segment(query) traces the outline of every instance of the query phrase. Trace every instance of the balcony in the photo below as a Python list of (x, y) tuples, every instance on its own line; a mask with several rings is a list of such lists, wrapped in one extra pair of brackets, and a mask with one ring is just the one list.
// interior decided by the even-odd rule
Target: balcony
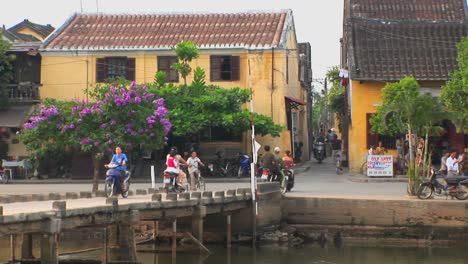
[(9, 100), (13, 102), (37, 102), (40, 100), (39, 95), (39, 88), (41, 84), (29, 82), (21, 82), (19, 83), (13, 84), (9, 84), (8, 87), (8, 92)]

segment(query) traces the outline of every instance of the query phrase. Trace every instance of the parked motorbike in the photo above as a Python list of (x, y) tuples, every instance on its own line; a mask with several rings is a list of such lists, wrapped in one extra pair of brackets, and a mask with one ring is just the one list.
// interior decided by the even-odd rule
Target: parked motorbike
[(287, 180), (286, 191), (290, 192), (294, 186), (295, 180), (295, 174), (293, 169), (291, 168), (287, 169), (283, 169), (283, 174), (288, 178), (286, 178)]
[(280, 175), (275, 174), (270, 172), (270, 170), (266, 168), (263, 168), (262, 171), (261, 180), (269, 182), (278, 182), (280, 183), (280, 187), (281, 193), (285, 194), (288, 190), (290, 173), (284, 173), (284, 179), (282, 182)]
[(437, 176), (439, 173), (433, 168), (431, 168), (431, 175), (429, 179), (422, 183), (418, 189), (417, 195), (419, 199), (428, 199), (434, 196), (432, 195), (441, 196), (449, 196), (454, 197), (459, 200), (464, 200), (468, 198), (468, 176), (447, 177), (443, 178), (444, 184), (437, 180)]
[(238, 167), (240, 166), (233, 161), (228, 159), (219, 158), (211, 162), (209, 162), (207, 166), (210, 172), (211, 176), (216, 177), (234, 177), (238, 175), (239, 170)]
[[(117, 169), (120, 165), (118, 164), (112, 163), (106, 166), (108, 169), (106, 173), (105, 186), (105, 192), (107, 197), (109, 198), (115, 195), (121, 194), (122, 198), (127, 198), (129, 194), (131, 172), (128, 170), (125, 171), (123, 176), (121, 176), (122, 171)], [(117, 181), (120, 181), (119, 184), (117, 184)]]
[(241, 154), (238, 159), (239, 165), (238, 174), (238, 178), (243, 177), (250, 177), (250, 157), (246, 154)]
[(319, 162), (317, 163), (322, 163), (322, 162), (325, 158), (325, 143), (320, 142), (316, 142), (315, 144), (314, 142), (314, 158)]

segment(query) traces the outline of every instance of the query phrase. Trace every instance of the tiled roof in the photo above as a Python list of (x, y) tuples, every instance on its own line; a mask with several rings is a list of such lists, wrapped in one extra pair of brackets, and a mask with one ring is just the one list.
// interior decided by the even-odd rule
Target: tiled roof
[[(347, 20), (350, 24), (348, 33), (347, 54), (348, 62), (351, 72), (351, 78), (357, 80), (376, 80), (391, 81), (398, 80), (409, 74), (420, 80), (447, 80), (450, 73), (457, 68), (457, 52), (456, 45), (468, 32), (468, 27), (464, 4), (464, 0), (446, 0), (442, 1), (430, 0), (347, 0), (350, 1), (351, 17)], [(362, 5), (366, 4), (375, 6), (368, 6), (358, 9), (357, 4)], [(426, 3), (425, 9), (422, 4)]]
[(277, 46), (281, 43), (284, 29), (292, 15), (290, 11), (275, 12), (236, 13), (226, 14), (215, 13), (199, 14), (149, 14), (135, 15), (121, 14), (117, 15), (105, 14), (76, 14), (65, 23), (59, 30), (46, 40), (44, 50), (130, 50), (147, 49), (167, 49), (175, 45), (182, 40), (190, 40), (196, 43), (202, 48), (223, 47), (256, 48)]
[(8, 30), (13, 33), (18, 34), (18, 31), (23, 28), (29, 28), (33, 30), (39, 34), (44, 39), (52, 33), (52, 32), (56, 29), (49, 24), (45, 25), (42, 25), (31, 22), (27, 19), (26, 19), (21, 22), (9, 28)]
[(352, 24), (354, 56), (354, 64), (351, 70), (352, 79), (393, 80), (398, 80), (409, 74), (420, 80), (447, 80), (450, 72), (457, 68), (457, 55), (456, 44), (467, 33), (467, 28), (464, 24), (442, 23), (431, 24), (427, 23), (394, 23), (384, 24), (363, 19), (354, 19)]
[(350, 12), (352, 17), (360, 17), (391, 20), (430, 21), (462, 22), (465, 18), (465, 0), (350, 0)]

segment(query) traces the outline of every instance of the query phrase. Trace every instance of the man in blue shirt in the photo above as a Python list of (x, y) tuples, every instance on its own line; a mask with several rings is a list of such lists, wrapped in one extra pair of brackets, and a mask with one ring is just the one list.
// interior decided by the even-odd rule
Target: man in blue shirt
[(118, 145), (115, 149), (115, 153), (112, 158), (110, 162), (107, 166), (115, 164), (119, 166), (114, 169), (120, 171), (119, 175), (120, 174), (115, 183), (117, 188), (117, 192), (121, 192), (121, 181), (124, 175), (127, 168), (127, 164), (128, 160), (126, 154), (124, 154), (119, 146)]

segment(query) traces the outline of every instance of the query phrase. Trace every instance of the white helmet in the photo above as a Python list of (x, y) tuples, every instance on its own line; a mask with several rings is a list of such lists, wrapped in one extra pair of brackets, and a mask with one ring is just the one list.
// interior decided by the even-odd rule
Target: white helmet
[(282, 150), (278, 147), (275, 147), (274, 150), (275, 153), (280, 153), (281, 151)]

